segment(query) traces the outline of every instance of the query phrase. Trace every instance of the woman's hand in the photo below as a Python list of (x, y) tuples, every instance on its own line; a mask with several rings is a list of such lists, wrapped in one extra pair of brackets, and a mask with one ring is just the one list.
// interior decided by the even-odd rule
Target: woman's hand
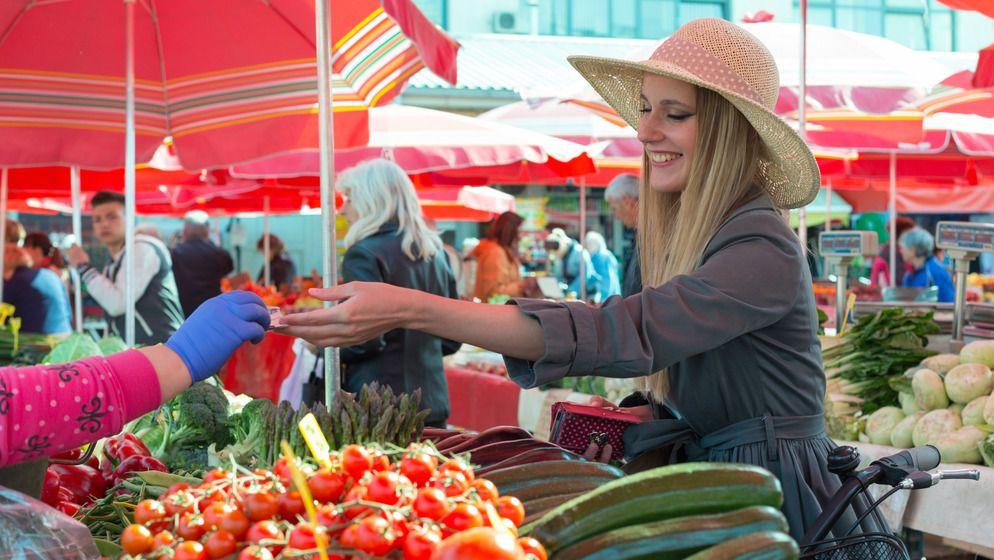
[[(650, 405), (646, 405), (635, 407), (619, 407), (612, 402), (600, 396), (592, 396), (588, 403), (589, 405), (608, 409), (633, 415), (637, 417), (643, 422), (653, 420), (653, 413)], [(592, 441), (584, 453), (584, 455), (587, 459), (605, 463), (609, 462), (613, 453), (613, 448), (609, 443), (601, 447)]]
[(351, 282), (343, 285), (329, 288), (316, 288), (309, 290), (309, 295), (319, 300), (338, 302), (334, 307), (286, 315), (283, 321), (284, 326), (279, 328), (279, 332), (302, 339), (319, 347), (346, 347), (358, 345), (404, 325), (406, 315), (417, 298), (417, 293), (411, 290), (381, 283)]

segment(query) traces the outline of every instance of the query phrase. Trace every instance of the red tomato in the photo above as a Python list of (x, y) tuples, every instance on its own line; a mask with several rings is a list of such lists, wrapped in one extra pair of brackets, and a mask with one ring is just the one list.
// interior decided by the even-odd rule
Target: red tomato
[(299, 492), (295, 490), (279, 495), (279, 506), (280, 516), (284, 519), (294, 524), (297, 520), (298, 516), (302, 515), (306, 512), (306, 508)]
[(537, 540), (531, 537), (523, 537), (518, 539), (518, 543), (526, 554), (531, 554), (537, 558), (537, 560), (547, 560), (548, 556), (547, 552), (543, 545)]
[(153, 550), (157, 550), (170, 547), (175, 543), (175, 536), (171, 533), (167, 531), (161, 531), (155, 534), (154, 539)]
[(167, 513), (167, 516), (171, 518), (179, 514), (191, 511), (196, 501), (188, 491), (181, 490), (162, 498), (162, 502)]
[(242, 550), (238, 555), (237, 560), (275, 560), (272, 554), (268, 549), (253, 545)]
[(351, 524), (342, 533), (339, 540), (343, 547), (358, 549), (358, 542), (359, 528), (358, 524)]
[(357, 548), (375, 556), (384, 556), (393, 548), (396, 538), (390, 523), (381, 517), (375, 516), (370, 516), (363, 519), (358, 525), (357, 540)]
[(425, 518), (438, 521), (450, 511), (451, 507), (444, 492), (436, 488), (423, 488), (419, 490), (413, 505), (413, 511), (419, 517)]
[(257, 522), (250, 527), (244, 539), (248, 542), (257, 544), (264, 540), (283, 540), (284, 535), (275, 522), (267, 520)]
[(261, 491), (248, 494), (243, 497), (243, 510), (247, 517), (252, 521), (260, 521), (274, 518), (279, 512), (279, 500), (273, 493), (266, 491)]
[(481, 501), (496, 501), (499, 496), (499, 492), (495, 484), (488, 480), (484, 479), (476, 479), (471, 484), (471, 489), (476, 491)]
[(237, 538), (232, 534), (223, 530), (219, 530), (209, 535), (204, 544), (205, 551), (210, 559), (221, 559), (234, 553), (237, 547)]
[(332, 505), (324, 505), (317, 509), (316, 519), (318, 524), (325, 528), (330, 530), (341, 531), (348, 519), (342, 514), (338, 513)]
[(437, 465), (437, 460), (432, 456), (426, 453), (416, 453), (407, 456), (401, 461), (400, 472), (419, 487), (423, 487), (427, 485), (435, 474), (435, 470)]
[(371, 452), (372, 465), (371, 470), (374, 472), (381, 472), (389, 470), (391, 465), (389, 458), (380, 452), (375, 450)]
[(443, 541), (430, 560), (525, 560), (525, 554), (515, 537), (508, 533), (497, 531), (491, 528), (477, 527), (451, 536)]
[(308, 487), (314, 499), (320, 503), (333, 503), (338, 501), (341, 497), (344, 491), (345, 485), (345, 481), (341, 474), (323, 468), (319, 470), (307, 480)]
[(344, 472), (356, 480), (358, 480), (367, 472), (372, 469), (373, 463), (371, 456), (365, 449), (357, 445), (348, 445), (342, 451), (342, 468)]
[(470, 466), (461, 460), (455, 459), (449, 459), (438, 468), (438, 472), (462, 472), (468, 481), (474, 480), (475, 476)]
[(130, 555), (137, 555), (149, 552), (153, 549), (154, 544), (154, 540), (152, 535), (148, 528), (138, 523), (127, 526), (122, 532), (120, 538), (121, 546), (126, 553)]
[(209, 484), (216, 481), (225, 479), (229, 477), (229, 473), (222, 469), (215, 468), (210, 471), (204, 476), (203, 480), (203, 484)]
[[(134, 512), (134, 522), (140, 524), (145, 525), (150, 527), (154, 525), (158, 527), (166, 519), (167, 515), (166, 509), (162, 503), (157, 500), (147, 499), (139, 502), (136, 506)], [(165, 527), (159, 527), (160, 529)]]
[(176, 531), (176, 535), (185, 540), (197, 541), (206, 533), (207, 529), (205, 521), (202, 515), (190, 513), (183, 513), (180, 517)]
[(453, 471), (439, 471), (434, 483), (435, 487), (443, 490), (447, 496), (452, 497), (460, 496), (468, 490), (469, 486), (469, 482), (465, 475), (461, 472)]
[(368, 484), (368, 497), (371, 501), (388, 505), (395, 505), (399, 500), (398, 487), (400, 483), (400, 477), (397, 473), (389, 471), (378, 472)]
[(525, 516), (525, 510), (521, 501), (517, 498), (513, 496), (504, 496), (497, 499), (497, 511), (500, 516), (513, 522), (515, 526), (519, 526), (523, 523)]
[(405, 560), (429, 560), (442, 541), (441, 537), (437, 532), (420, 529), (409, 532), (404, 539), (402, 550)]
[(197, 541), (191, 540), (178, 544), (174, 550), (173, 560), (208, 560), (208, 556), (203, 545)]
[(291, 477), (291, 470), (285, 458), (280, 458), (275, 464), (272, 470), (280, 480), (284, 482), (284, 484), (289, 484)]
[(446, 516), (441, 519), (441, 523), (450, 529), (455, 532), (459, 532), (474, 528), (483, 526), (483, 516), (478, 508), (470, 504), (464, 503), (459, 503)]
[(231, 511), (231, 507), (223, 503), (216, 502), (209, 505), (206, 509), (202, 510), (202, 513), (207, 530), (213, 530), (218, 528), (222, 517)]
[(241, 539), (246, 533), (250, 525), (250, 521), (246, 515), (239, 510), (232, 509), (224, 513), (220, 519), (217, 527), (224, 532), (228, 532), (238, 539)]
[[(368, 494), (368, 489), (366, 486), (356, 485), (347, 494), (344, 502), (347, 503), (366, 499)], [(369, 507), (360, 505), (346, 508), (344, 513), (349, 519), (353, 519), (369, 509)]]
[(217, 488), (210, 488), (203, 498), (199, 500), (198, 505), (199, 510), (202, 512), (207, 510), (211, 504), (218, 503), (224, 503), (227, 499), (227, 494), (223, 489)]
[(190, 488), (190, 484), (186, 483), (176, 483), (169, 487), (162, 497), (170, 496), (175, 494), (183, 490), (186, 490)]
[(288, 545), (288, 549), (307, 550), (318, 548), (314, 527), (307, 523), (300, 523), (293, 528), (289, 534)]

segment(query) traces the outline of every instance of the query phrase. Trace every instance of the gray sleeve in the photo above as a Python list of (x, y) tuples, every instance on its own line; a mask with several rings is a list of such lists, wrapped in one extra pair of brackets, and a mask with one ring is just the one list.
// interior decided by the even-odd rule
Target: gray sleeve
[(538, 386), (570, 375), (598, 375), (612, 377), (630, 377), (645, 376), (695, 355), (716, 348), (737, 337), (773, 324), (789, 312), (800, 293), (804, 260), (799, 243), (782, 223), (777, 216), (771, 214), (730, 221), (710, 243), (704, 264), (691, 274), (678, 276), (657, 288), (646, 288), (640, 293), (627, 298), (613, 297), (597, 308), (576, 302), (514, 301), (522, 311), (540, 322), (546, 346), (545, 355), (536, 363), (505, 357), (510, 377), (522, 387)]

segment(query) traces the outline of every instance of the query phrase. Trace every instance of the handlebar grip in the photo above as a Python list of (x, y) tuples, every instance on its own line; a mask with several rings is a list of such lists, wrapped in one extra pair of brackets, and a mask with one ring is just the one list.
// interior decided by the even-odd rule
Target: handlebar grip
[(937, 448), (931, 445), (928, 445), (905, 450), (895, 454), (881, 459), (874, 462), (888, 468), (909, 469), (923, 471), (927, 471), (935, 468), (939, 465), (941, 458), (940, 454)]

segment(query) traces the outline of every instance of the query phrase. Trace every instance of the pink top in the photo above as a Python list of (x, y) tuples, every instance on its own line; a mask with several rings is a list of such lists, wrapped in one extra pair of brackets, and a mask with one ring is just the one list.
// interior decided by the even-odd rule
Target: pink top
[(107, 357), (95, 357), (59, 365), (0, 368), (0, 466), (22, 462), (53, 455), (119, 432), (125, 423), (156, 408), (161, 402), (161, 390), (153, 365), (143, 354), (134, 349)]

